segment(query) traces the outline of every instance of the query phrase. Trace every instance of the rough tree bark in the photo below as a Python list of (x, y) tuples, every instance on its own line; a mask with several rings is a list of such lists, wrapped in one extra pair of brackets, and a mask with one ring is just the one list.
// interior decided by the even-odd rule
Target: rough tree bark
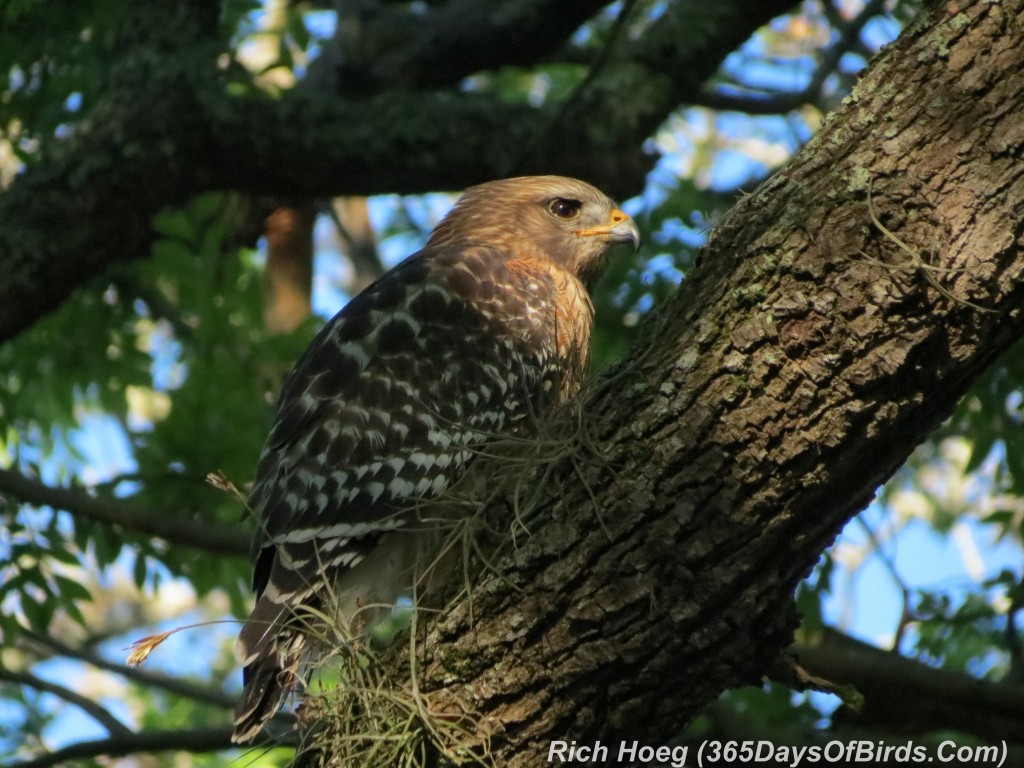
[(793, 639), (793, 589), (847, 520), (869, 502), (878, 487), (951, 409), (970, 383), (1024, 330), (1024, 33), (1024, 0), (978, 1), (935, 5), (874, 61), (862, 82), (793, 163), (739, 203), (719, 227), (677, 296), (653, 321), (646, 341), (601, 381), (585, 408), (604, 456), (581, 471), (566, 460), (554, 468), (554, 492), (525, 519), (530, 532), (472, 592), (472, 604), (459, 602), (430, 624), (422, 651), (422, 686), (435, 712), (475, 711), (500, 766), (540, 766), (550, 739), (665, 742), (726, 687), (759, 682)]

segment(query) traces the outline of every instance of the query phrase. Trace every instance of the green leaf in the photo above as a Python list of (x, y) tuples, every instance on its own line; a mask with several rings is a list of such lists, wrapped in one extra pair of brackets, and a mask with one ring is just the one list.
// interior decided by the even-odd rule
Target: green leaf
[(188, 215), (199, 229), (205, 227), (221, 214), (224, 208), (226, 196), (223, 192), (208, 192), (196, 196), (190, 200), (187, 207)]
[(53, 575), (54, 581), (59, 588), (60, 594), (63, 602), (74, 600), (80, 600), (91, 601), (93, 597), (86, 587), (70, 578), (60, 575)]
[(144, 556), (137, 554), (134, 560), (133, 569), (133, 578), (136, 585), (141, 591), (145, 586), (147, 571), (146, 560)]
[(310, 34), (304, 20), (304, 14), (301, 8), (292, 7), (288, 9), (286, 25), (288, 34), (299, 48), (305, 51), (309, 46), (311, 38)]
[(153, 225), (157, 233), (167, 238), (193, 244), (198, 238), (197, 231), (192, 219), (187, 213), (179, 209), (166, 209), (154, 216)]
[[(65, 546), (57, 544), (48, 550), (48, 555), (56, 561), (71, 565), (80, 565), (81, 561), (79, 555)], [(56, 516), (54, 516), (54, 522), (56, 522)]]

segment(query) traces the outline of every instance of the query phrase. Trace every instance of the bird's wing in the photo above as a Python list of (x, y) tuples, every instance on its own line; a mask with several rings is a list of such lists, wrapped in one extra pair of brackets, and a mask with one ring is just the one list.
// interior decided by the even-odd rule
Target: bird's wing
[(479, 444), (496, 434), (515, 430), (515, 422), (529, 417), (538, 404), (530, 401), (546, 373), (554, 343), (553, 309), (541, 298), (550, 295), (547, 272), (508, 268), (508, 255), (487, 247), (463, 249), (445, 248), (420, 251), (361, 294), (329, 322), (301, 359), (283, 390), (278, 416), (263, 453), (250, 503), (263, 522), (254, 583), (261, 594), (272, 574), (290, 577), (273, 586), (277, 602), (286, 594), (308, 592), (320, 571), (356, 564), (380, 534), (404, 524), (402, 511), (445, 490), (464, 470)]

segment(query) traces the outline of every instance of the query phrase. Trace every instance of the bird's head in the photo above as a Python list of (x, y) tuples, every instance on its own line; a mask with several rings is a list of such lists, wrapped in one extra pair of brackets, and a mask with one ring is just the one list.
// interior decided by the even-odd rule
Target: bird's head
[(468, 189), (431, 235), (430, 245), (487, 245), (507, 250), (510, 254), (533, 255), (549, 258), (568, 270), (588, 286), (600, 275), (609, 246), (630, 242), (636, 249), (640, 242), (640, 234), (635, 222), (598, 189), (580, 180), (555, 175), (512, 178), (485, 183)]

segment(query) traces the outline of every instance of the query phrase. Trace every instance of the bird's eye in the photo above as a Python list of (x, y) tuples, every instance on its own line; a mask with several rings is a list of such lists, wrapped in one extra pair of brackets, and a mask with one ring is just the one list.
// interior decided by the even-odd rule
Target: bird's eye
[(549, 210), (556, 216), (562, 219), (572, 219), (578, 215), (582, 206), (581, 201), (573, 199), (559, 198), (555, 198), (549, 204)]

